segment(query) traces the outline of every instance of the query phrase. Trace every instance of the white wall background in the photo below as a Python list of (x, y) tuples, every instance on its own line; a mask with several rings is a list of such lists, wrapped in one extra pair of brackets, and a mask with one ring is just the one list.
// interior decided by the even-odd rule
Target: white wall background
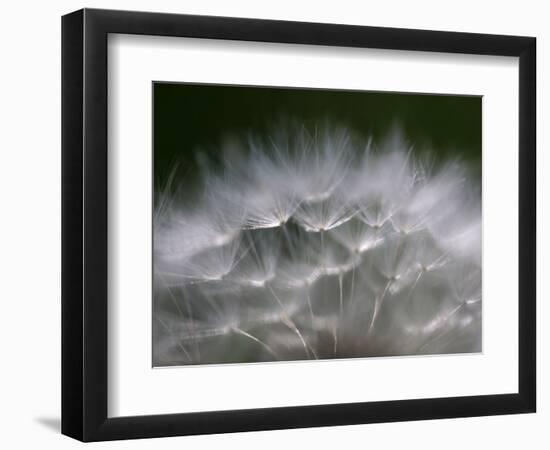
[(334, 2), (283, 0), (264, 2), (249, 0), (203, 0), (199, 2), (126, 0), (74, 2), (57, 0), (52, 2), (13, 1), (3, 5), (0, 21), (0, 87), (0, 208), (0, 353), (0, 443), (3, 448), (72, 448), (82, 445), (59, 434), (60, 394), (60, 15), (85, 6), (89, 7), (282, 19), (536, 36), (538, 40), (539, 260), (539, 412), (534, 415), (477, 418), (219, 435), (95, 444), (93, 448), (180, 448), (271, 449), (307, 447), (332, 449), (336, 447), (429, 449), (500, 448), (549, 448), (550, 392), (543, 380), (550, 375), (550, 356), (544, 355), (550, 342), (550, 330), (543, 325), (550, 320), (550, 309), (543, 303), (549, 282), (543, 280), (547, 259), (539, 255), (545, 250), (550, 252), (547, 236), (540, 232), (550, 226), (550, 217), (542, 202), (549, 196), (550, 182), (543, 179), (545, 169), (550, 170), (550, 157), (542, 150), (550, 135), (545, 123), (544, 105), (549, 104), (550, 34), (547, 9), (544, 1), (473, 1), (447, 2), (423, 0), (407, 1), (361, 1), (341, 0)]

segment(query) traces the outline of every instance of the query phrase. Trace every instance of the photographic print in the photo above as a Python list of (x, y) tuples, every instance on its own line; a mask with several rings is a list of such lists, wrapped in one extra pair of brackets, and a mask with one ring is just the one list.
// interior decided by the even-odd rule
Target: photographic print
[(153, 363), (154, 367), (468, 353), (482, 351), (481, 97), (470, 96), (154, 82), (153, 87), (154, 170), (153, 241)]

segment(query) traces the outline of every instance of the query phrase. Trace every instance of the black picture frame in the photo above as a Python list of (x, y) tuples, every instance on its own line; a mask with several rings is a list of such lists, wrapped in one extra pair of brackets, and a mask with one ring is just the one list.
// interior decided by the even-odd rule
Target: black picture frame
[[(62, 20), (62, 433), (83, 441), (93, 441), (308, 427), (536, 412), (536, 404), (536, 38), (527, 37), (402, 29), (220, 17), (84, 9), (64, 16)], [(107, 368), (107, 256), (108, 252), (107, 201), (107, 37), (109, 33), (200, 38), (421, 51), (519, 57), (519, 289), (518, 293), (519, 373), (518, 392), (490, 395), (271, 408), (109, 418), (107, 414), (108, 385)]]

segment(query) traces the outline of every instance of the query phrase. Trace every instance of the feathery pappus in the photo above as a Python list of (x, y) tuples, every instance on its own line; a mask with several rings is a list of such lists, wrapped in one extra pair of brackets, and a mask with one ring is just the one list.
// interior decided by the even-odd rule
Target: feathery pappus
[(481, 199), (479, 183), (464, 161), (437, 161), (411, 147), (401, 133), (395, 131), (379, 143), (358, 138), (346, 128), (326, 126), (311, 132), (302, 126), (279, 130), (265, 139), (247, 135), (240, 142), (219, 150), (220, 161), (201, 161), (200, 186), (191, 196), (179, 194), (187, 189), (185, 179), (172, 179), (164, 189), (156, 193), (154, 217), (154, 260), (153, 357), (155, 365), (183, 365), (481, 352)]

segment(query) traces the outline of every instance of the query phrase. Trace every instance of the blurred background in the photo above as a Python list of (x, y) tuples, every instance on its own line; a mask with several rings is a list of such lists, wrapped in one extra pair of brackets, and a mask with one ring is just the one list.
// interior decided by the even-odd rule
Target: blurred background
[(198, 172), (196, 152), (200, 151), (215, 157), (225, 139), (232, 137), (242, 137), (248, 133), (265, 136), (272, 132), (276, 124), (289, 119), (311, 128), (323, 123), (346, 126), (355, 134), (366, 139), (371, 136), (375, 143), (380, 140), (395, 126), (399, 126), (410, 143), (419, 149), (428, 150), (437, 158), (457, 157), (470, 162), (474, 170), (481, 172), (482, 97), (468, 96), (393, 93), (358, 91), (237, 86), (189, 84), (157, 82), (153, 84), (154, 96), (154, 175), (156, 188), (163, 187), (169, 174), (174, 170), (175, 165), (189, 177)]

